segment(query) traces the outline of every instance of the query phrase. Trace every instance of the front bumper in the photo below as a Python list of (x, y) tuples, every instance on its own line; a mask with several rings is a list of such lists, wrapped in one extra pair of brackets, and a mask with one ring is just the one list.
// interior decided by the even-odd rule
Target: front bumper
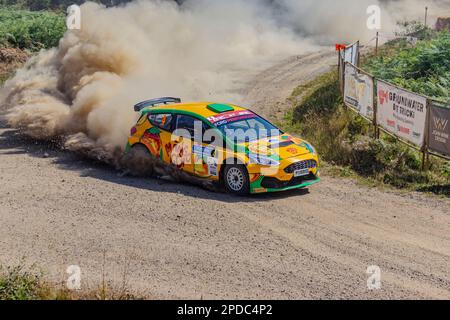
[[(317, 156), (313, 156), (310, 154), (299, 157), (295, 157), (287, 159), (281, 161), (280, 166), (272, 168), (263, 168), (257, 165), (249, 165), (247, 166), (250, 176), (250, 193), (257, 193), (276, 192), (307, 187), (308, 186), (320, 181), (319, 162)], [(294, 177), (294, 170), (309, 169), (309, 174), (305, 176)]]
[(290, 190), (295, 189), (304, 188), (320, 181), (319, 176), (311, 173), (308, 176), (293, 178), (287, 181), (280, 180), (274, 177), (267, 177), (263, 176), (259, 177), (257, 181), (250, 183), (250, 193), (259, 193), (278, 192)]

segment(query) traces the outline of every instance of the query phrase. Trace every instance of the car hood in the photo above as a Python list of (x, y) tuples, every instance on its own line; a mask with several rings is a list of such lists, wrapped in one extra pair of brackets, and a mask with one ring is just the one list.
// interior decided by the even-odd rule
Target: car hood
[(277, 158), (281, 160), (299, 156), (307, 154), (313, 151), (310, 145), (302, 139), (293, 137), (289, 135), (284, 134), (279, 136), (262, 139), (255, 141), (238, 144), (238, 146), (248, 148), (248, 152), (252, 154), (264, 155), (273, 158)]

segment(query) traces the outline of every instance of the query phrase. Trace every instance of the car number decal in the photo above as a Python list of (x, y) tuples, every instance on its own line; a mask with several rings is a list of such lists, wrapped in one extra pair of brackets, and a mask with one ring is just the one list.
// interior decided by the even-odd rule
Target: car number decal
[(212, 157), (208, 157), (207, 159), (207, 163), (209, 175), (214, 176), (218, 176), (218, 161), (217, 159)]

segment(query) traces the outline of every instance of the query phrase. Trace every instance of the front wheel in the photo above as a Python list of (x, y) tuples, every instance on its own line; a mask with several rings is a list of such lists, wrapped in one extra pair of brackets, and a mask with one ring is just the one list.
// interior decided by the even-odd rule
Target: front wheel
[(244, 195), (249, 193), (249, 179), (247, 171), (244, 165), (226, 165), (224, 172), (224, 183), (227, 190), (232, 193)]

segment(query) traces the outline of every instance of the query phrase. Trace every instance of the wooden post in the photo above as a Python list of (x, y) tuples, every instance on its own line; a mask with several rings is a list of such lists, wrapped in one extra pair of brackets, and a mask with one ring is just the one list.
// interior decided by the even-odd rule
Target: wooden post
[(338, 62), (337, 73), (339, 82), (339, 86), (341, 91), (341, 95), (343, 93), (342, 90), (342, 86), (341, 69), (342, 68), (341, 61), (341, 54), (340, 49), (337, 51), (338, 55)]
[(423, 149), (422, 156), (422, 162), (421, 171), (425, 171), (426, 166), (425, 162), (426, 164), (426, 149)]
[(427, 19), (428, 11), (428, 7), (425, 7), (425, 20), (424, 25), (425, 23), (425, 29), (427, 26)]
[(338, 77), (339, 79), (341, 64), (341, 55), (340, 50), (337, 51), (338, 57), (338, 70), (337, 68), (338, 73)]
[(422, 148), (422, 171), (426, 171), (428, 169), (427, 165), (429, 157), (428, 152), (429, 139), (429, 135), (430, 115), (430, 106), (431, 104), (429, 99), (427, 99), (426, 104), (426, 117), (424, 137), (424, 144)]
[(374, 133), (374, 137), (375, 139), (379, 139), (379, 131), (377, 123), (377, 117), (378, 103), (376, 86), (375, 77), (372, 77), (373, 87), (373, 119)]
[(360, 42), (358, 39), (357, 44), (357, 61), (356, 65), (359, 69), (360, 65)]
[(376, 37), (376, 41), (375, 54), (377, 57), (378, 53), (379, 37), (379, 33), (377, 30)]
[(340, 79), (341, 83), (341, 87), (342, 95), (344, 95), (345, 87), (345, 60), (344, 60), (341, 55), (340, 61), (342, 70), (341, 69)]

